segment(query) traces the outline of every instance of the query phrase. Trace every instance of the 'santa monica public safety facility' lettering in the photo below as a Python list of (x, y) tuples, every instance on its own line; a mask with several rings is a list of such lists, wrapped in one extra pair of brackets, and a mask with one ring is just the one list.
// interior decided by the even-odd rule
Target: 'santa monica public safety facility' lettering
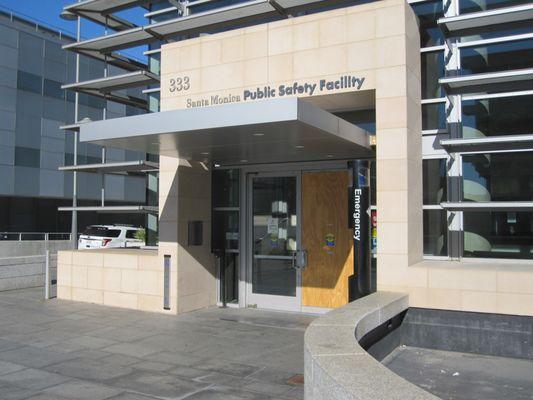
[(330, 80), (324, 79), (314, 82), (300, 82), (296, 81), (291, 84), (282, 84), (276, 87), (268, 86), (264, 86), (253, 89), (246, 89), (242, 92), (238, 94), (234, 94), (214, 95), (196, 98), (197, 99), (190, 98), (186, 100), (187, 108), (200, 107), (223, 104), (267, 99), (279, 97), (302, 95), (312, 96), (322, 92), (333, 92), (351, 88), (355, 90), (360, 90), (366, 78), (349, 75), (344, 75), (336, 79)]

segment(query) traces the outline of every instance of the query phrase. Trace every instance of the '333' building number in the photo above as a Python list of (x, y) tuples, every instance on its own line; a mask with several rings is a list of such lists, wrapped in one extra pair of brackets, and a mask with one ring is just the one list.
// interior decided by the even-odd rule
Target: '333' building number
[(185, 91), (189, 89), (190, 87), (190, 80), (188, 76), (184, 76), (184, 77), (171, 78), (169, 84), (170, 82), (170, 86), (169, 91), (172, 92), (176, 92)]

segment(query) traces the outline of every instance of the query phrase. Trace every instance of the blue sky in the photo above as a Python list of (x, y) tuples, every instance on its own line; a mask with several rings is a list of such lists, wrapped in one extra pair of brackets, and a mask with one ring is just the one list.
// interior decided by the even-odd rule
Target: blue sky
[[(51, 28), (60, 29), (75, 36), (76, 28), (76, 21), (67, 21), (60, 18), (59, 15), (63, 7), (76, 2), (76, 0), (0, 0), (0, 9), (4, 11), (12, 11), (21, 16), (43, 24)], [(84, 21), (82, 24), (82, 36), (85, 38), (95, 37), (104, 33), (103, 27), (92, 23)], [(138, 24), (143, 24), (144, 20), (142, 16), (143, 12), (141, 9), (134, 9), (117, 14)], [(134, 49), (126, 53), (134, 55), (138, 58), (142, 58), (142, 52), (138, 49)]]

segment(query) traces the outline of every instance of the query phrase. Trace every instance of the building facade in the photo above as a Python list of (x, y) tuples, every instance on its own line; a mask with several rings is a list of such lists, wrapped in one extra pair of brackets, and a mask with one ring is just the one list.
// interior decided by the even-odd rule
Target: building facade
[[(64, 46), (76, 52), (106, 54), (147, 43), (151, 70), (161, 84), (148, 88), (152, 114), (84, 124), (80, 126), (80, 141), (159, 154), (159, 250), (121, 255), (129, 258), (125, 273), (118, 253), (64, 253), (60, 267), (66, 280), (59, 279), (61, 297), (177, 314), (221, 302), (241, 306), (319, 312), (335, 308), (373, 289), (409, 292), (411, 306), (480, 312), (533, 315), (532, 173), (533, 148), (528, 109), (531, 95), (533, 6), (524, 1), (406, 1), (344, 2), (279, 0), (229, 3), (214, 1), (142, 3), (150, 20), (146, 26), (120, 29), (117, 33)], [(97, 0), (91, 7), (73, 4), (65, 9), (83, 17), (110, 14)], [(121, 7), (138, 6), (139, 2), (122, 1)]]
[[(76, 40), (71, 36), (8, 12), (0, 12), (0, 48), (3, 55), (0, 65), (2, 80), (0, 84), (0, 232), (69, 232), (71, 225), (70, 213), (59, 212), (58, 207), (71, 205), (73, 186), (72, 172), (58, 170), (57, 168), (73, 164), (74, 138), (72, 134), (66, 134), (60, 127), (73, 123), (75, 104), (74, 93), (63, 90), (62, 85), (75, 79), (76, 65), (76, 56), (63, 50), (62, 45)], [(105, 183), (107, 198), (112, 204), (122, 204), (127, 201), (144, 203), (146, 199), (146, 183), (144, 178), (114, 175), (108, 178)], [(109, 118), (121, 117), (138, 114), (140, 109), (85, 95), (79, 98), (79, 118), (101, 119), (105, 109)], [(78, 195), (81, 203), (88, 205), (98, 203), (101, 196), (102, 178), (100, 174), (82, 172), (78, 177)], [(80, 216), (80, 229), (87, 225), (98, 222), (129, 222), (143, 225), (145, 220), (117, 215), (104, 215), (90, 213)], [(78, 164), (92, 164), (101, 160), (102, 148), (96, 145), (80, 143), (78, 149)], [(80, 62), (80, 77), (85, 80), (100, 76), (104, 69), (103, 62), (82, 56)], [(116, 162), (144, 158), (146, 154), (123, 149), (110, 149), (107, 153), (108, 159)]]

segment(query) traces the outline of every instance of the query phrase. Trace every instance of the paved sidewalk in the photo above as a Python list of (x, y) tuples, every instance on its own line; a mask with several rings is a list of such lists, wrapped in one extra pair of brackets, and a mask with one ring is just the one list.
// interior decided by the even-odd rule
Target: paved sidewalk
[(290, 383), (291, 378), (303, 373), (303, 337), (305, 328), (313, 320), (312, 316), (244, 309), (210, 309), (175, 317), (58, 300), (44, 301), (42, 288), (0, 293), (0, 399), (67, 400), (100, 400), (104, 399), (123, 400), (177, 399), (198, 400), (210, 399), (225, 400), (262, 400), (303, 399), (303, 385)]

